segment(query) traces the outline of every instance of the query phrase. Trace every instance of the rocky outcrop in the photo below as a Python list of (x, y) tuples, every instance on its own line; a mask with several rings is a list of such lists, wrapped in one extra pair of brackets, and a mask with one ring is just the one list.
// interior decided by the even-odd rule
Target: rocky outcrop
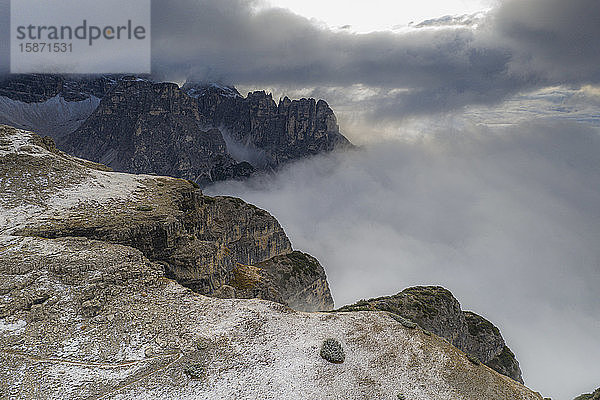
[[(192, 399), (396, 399), (400, 395), (415, 399), (446, 400), (453, 399), (476, 400), (541, 400), (540, 396), (523, 386), (467, 359), (461, 352), (438, 337), (426, 334), (419, 329), (408, 329), (382, 313), (299, 313), (273, 302), (208, 298), (198, 294), (165, 277), (160, 264), (152, 262), (139, 251), (130, 247), (82, 238), (48, 239), (0, 235), (0, 393), (2, 398), (69, 399), (96, 398), (128, 400), (150, 398), (167, 400)], [(329, 338), (336, 340), (345, 355), (343, 363), (331, 363), (320, 356), (321, 345)]]
[(260, 298), (275, 301), (287, 305), (296, 310), (309, 312), (316, 311), (325, 311), (333, 309), (334, 303), (329, 288), (325, 272), (318, 260), (307, 254), (297, 251), (274, 257), (259, 263), (255, 266), (238, 264), (234, 271), (234, 277), (220, 293), (220, 297), (251, 298)]
[(112, 89), (120, 78), (118, 75), (95, 75), (69, 76), (46, 74), (11, 74), (0, 78), (0, 95), (15, 100), (26, 103), (34, 103), (46, 101), (54, 97), (59, 96), (70, 102), (77, 102), (88, 99), (91, 96), (101, 98)]
[(340, 134), (335, 115), (325, 101), (310, 99), (291, 100), (286, 97), (276, 105), (271, 95), (261, 91), (251, 93), (244, 99), (233, 86), (185, 84), (182, 91), (175, 83), (154, 82), (149, 79), (132, 76), (70, 76), (34, 75), (13, 75), (0, 79), (0, 124), (6, 124), (52, 136), (63, 150), (83, 158), (103, 163), (118, 171), (172, 176), (192, 180), (202, 186), (213, 182), (231, 179), (246, 178), (258, 169), (272, 169), (285, 162), (352, 145)]
[(587, 394), (583, 394), (575, 398), (574, 400), (600, 400), (600, 388), (598, 388), (592, 393)]
[[(235, 279), (234, 271), (238, 265), (257, 265), (278, 256), (284, 256), (292, 252), (291, 244), (278, 222), (267, 212), (236, 198), (204, 196), (193, 183), (180, 179), (111, 173), (103, 166), (69, 156), (57, 150), (50, 138), (41, 138), (33, 134), (2, 126), (0, 154), (2, 158), (0, 172), (6, 215), (16, 214), (21, 207), (34, 207), (38, 212), (27, 212), (27, 219), (17, 224), (5, 221), (15, 235), (53, 239), (64, 237), (81, 237), (135, 248), (151, 261), (160, 263), (168, 276), (199, 293), (214, 294)], [(279, 291), (291, 299), (289, 286), (276, 286), (285, 282), (279, 275), (288, 274), (289, 265), (283, 265), (280, 271), (275, 267), (269, 269), (269, 283), (274, 291)], [(296, 293), (308, 288), (315, 298), (305, 295), (308, 308), (319, 302), (317, 289), (311, 286), (314, 282), (306, 278), (297, 280)], [(304, 259), (297, 257), (302, 262), (310, 261), (317, 271), (305, 268), (304, 273), (325, 278), (322, 268), (315, 260), (306, 255)], [(24, 175), (34, 182), (45, 182), (42, 186), (16, 185)], [(327, 305), (331, 300), (326, 281), (321, 302)], [(292, 304), (301, 307), (300, 298)], [(297, 268), (302, 269), (305, 265), (299, 262)]]
[(237, 143), (251, 148), (258, 152), (262, 166), (274, 167), (287, 161), (329, 151), (338, 148), (351, 147), (350, 142), (340, 133), (336, 118), (332, 110), (324, 100), (306, 99), (290, 100), (287, 96), (276, 104), (271, 95), (263, 91), (250, 92), (246, 98), (240, 96), (235, 88), (229, 86), (207, 85), (187, 83), (181, 88), (197, 99), (201, 119), (205, 125), (220, 128)]
[(330, 291), (325, 271), (317, 259), (305, 253), (294, 251), (294, 252), (272, 258), (256, 265), (270, 278), (274, 286), (278, 289), (286, 304), (297, 310), (304, 311), (321, 311), (333, 309), (334, 303)]
[(215, 129), (201, 130), (200, 125), (200, 117), (194, 100), (181, 91), (175, 83), (155, 83), (137, 78), (126, 79), (124, 78), (103, 98), (98, 107), (86, 121), (62, 143), (62, 148), (69, 153), (87, 159), (105, 164), (117, 171), (173, 176), (191, 180), (202, 185), (218, 180), (247, 176), (253, 172), (253, 167), (247, 163), (238, 164), (228, 155), (226, 144), (219, 130)]
[[(314, 258), (292, 251), (279, 224), (266, 212), (234, 198), (205, 196), (189, 182), (180, 179), (109, 172), (104, 166), (63, 154), (48, 139), (0, 125), (0, 398), (70, 399), (93, 398), (114, 399), (235, 399), (239, 398), (382, 399), (392, 398), (490, 400), (542, 400), (538, 394), (482, 365), (474, 363), (449, 343), (416, 327), (407, 328), (384, 313), (301, 313), (271, 301), (209, 298), (179, 284), (181, 280), (213, 291), (222, 281), (234, 284), (235, 279), (260, 280), (261, 274), (268, 272), (274, 284), (280, 279), (288, 285), (275, 289), (284, 296), (299, 299), (294, 283), (316, 281), (322, 276)], [(321, 358), (323, 343), (334, 342), (344, 358)], [(251, 267), (239, 274), (228, 267), (236, 262)]]
[(340, 311), (371, 310), (387, 311), (399, 315), (416, 323), (423, 328), (446, 339), (459, 349), (476, 358), (494, 370), (519, 382), (523, 382), (521, 371), (518, 363), (514, 355), (506, 345), (499, 329), (486, 319), (470, 311), (462, 311), (458, 300), (446, 288), (431, 286), (419, 286), (406, 289), (396, 295), (360, 301), (353, 305), (341, 307)]

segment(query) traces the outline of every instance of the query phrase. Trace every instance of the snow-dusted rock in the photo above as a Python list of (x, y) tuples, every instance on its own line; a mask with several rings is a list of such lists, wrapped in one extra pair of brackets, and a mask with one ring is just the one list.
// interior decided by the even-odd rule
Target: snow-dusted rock
[[(56, 152), (49, 143), (32, 134), (0, 125), (0, 397), (26, 399), (382, 399), (459, 400), (542, 400), (538, 394), (481, 364), (473, 363), (466, 355), (440, 337), (404, 325), (382, 312), (304, 313), (271, 301), (209, 298), (188, 289), (166, 275), (168, 261), (156, 257), (143, 242), (118, 242), (105, 227), (109, 222), (126, 227), (153, 221), (175, 229), (179, 217), (182, 224), (190, 223), (185, 209), (173, 208), (173, 202), (192, 185), (177, 179), (111, 173), (98, 165)], [(336, 364), (323, 360), (319, 351), (326, 338), (338, 340), (345, 353), (344, 363)], [(212, 219), (210, 232), (227, 236), (228, 224)], [(240, 200), (225, 199), (231, 212), (251, 208)], [(201, 230), (190, 230), (187, 235), (201, 235)], [(268, 243), (261, 236), (257, 247)]]

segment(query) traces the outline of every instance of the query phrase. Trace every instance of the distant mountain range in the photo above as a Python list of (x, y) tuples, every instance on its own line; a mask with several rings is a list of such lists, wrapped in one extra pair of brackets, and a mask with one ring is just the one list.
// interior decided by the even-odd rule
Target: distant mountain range
[(211, 83), (188, 82), (180, 88), (176, 83), (154, 81), (146, 77), (121, 76), (9, 75), (0, 81), (0, 123), (38, 132), (53, 137), (59, 148), (73, 155), (105, 164), (117, 171), (174, 176), (191, 180), (201, 185), (232, 178), (244, 178), (259, 170), (271, 170), (289, 161), (352, 146), (340, 132), (334, 112), (325, 101), (312, 99), (291, 100), (286, 97), (276, 103), (270, 94), (261, 91), (251, 92), (244, 98), (234, 87)]

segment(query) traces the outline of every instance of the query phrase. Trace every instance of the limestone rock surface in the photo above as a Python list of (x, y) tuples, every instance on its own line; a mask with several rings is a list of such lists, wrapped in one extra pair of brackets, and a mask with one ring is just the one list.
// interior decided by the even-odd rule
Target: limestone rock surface
[(506, 344), (498, 328), (481, 316), (472, 312), (461, 310), (460, 304), (450, 291), (442, 287), (432, 286), (418, 286), (406, 289), (395, 295), (360, 301), (352, 305), (341, 307), (341, 311), (360, 310), (375, 310), (386, 311), (399, 315), (416, 323), (423, 328), (447, 340), (459, 349), (476, 358), (498, 372), (519, 382), (523, 382), (521, 370), (515, 356)]
[[(277, 220), (267, 212), (236, 198), (204, 196), (194, 184), (182, 179), (110, 172), (105, 166), (70, 156), (56, 149), (51, 139), (7, 127), (0, 127), (0, 154), (2, 161), (0, 168), (3, 209), (1, 225), (12, 235), (52, 239), (68, 237), (80, 237), (132, 247), (140, 251), (149, 259), (162, 265), (167, 276), (200, 293), (213, 294), (234, 279), (236, 266), (257, 264), (292, 252), (291, 244)], [(269, 283), (278, 284), (283, 280), (278, 277), (288, 271), (272, 269)], [(328, 288), (323, 293), (325, 302), (331, 300)], [(323, 269), (317, 262), (318, 272), (324, 277)], [(308, 287), (308, 282), (306, 287), (296, 287), (298, 292)]]

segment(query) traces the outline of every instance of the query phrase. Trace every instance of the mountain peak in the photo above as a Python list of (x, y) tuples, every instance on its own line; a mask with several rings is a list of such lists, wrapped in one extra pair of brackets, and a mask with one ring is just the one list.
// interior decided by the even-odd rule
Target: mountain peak
[(184, 85), (182, 86), (182, 90), (191, 97), (196, 98), (209, 94), (214, 94), (222, 96), (235, 98), (237, 97), (241, 98), (242, 96), (234, 86), (227, 85), (215, 82), (204, 82), (186, 81)]

